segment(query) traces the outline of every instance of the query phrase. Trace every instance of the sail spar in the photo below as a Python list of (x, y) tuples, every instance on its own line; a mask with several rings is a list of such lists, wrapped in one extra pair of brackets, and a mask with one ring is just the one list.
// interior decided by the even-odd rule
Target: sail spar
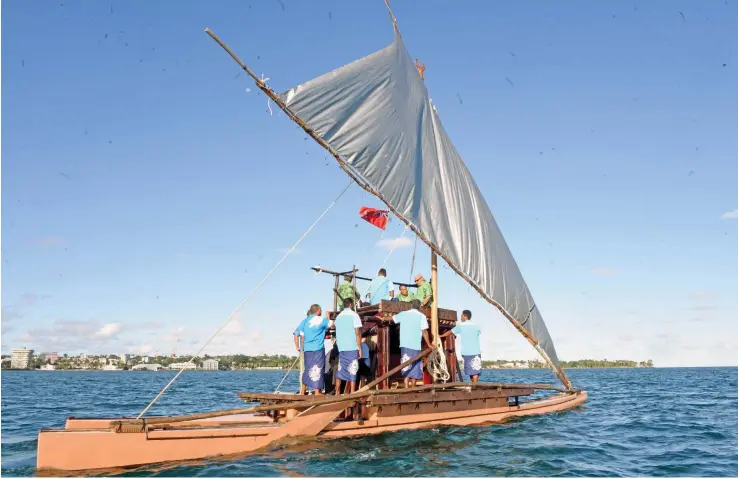
[(287, 108), (341, 156), (345, 167), (376, 191), (400, 218), (410, 223), (422, 239), (442, 257), (450, 266), (502, 312), (533, 345), (550, 365), (559, 379), (569, 388), (570, 383), (560, 366), (553, 342), (519, 269), (480, 191), (440, 122), (425, 87), (396, 28), (394, 41), (384, 49), (295, 87), (280, 95)]

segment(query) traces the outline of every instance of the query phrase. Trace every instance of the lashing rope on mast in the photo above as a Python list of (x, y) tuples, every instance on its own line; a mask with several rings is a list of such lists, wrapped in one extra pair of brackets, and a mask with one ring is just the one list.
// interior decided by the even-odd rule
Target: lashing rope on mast
[(410, 279), (412, 282), (414, 269), (416, 251), (417, 245), (418, 236), (416, 234), (416, 236), (413, 248), (413, 252), (411, 261), (410, 274)]
[(439, 338), (436, 343), (438, 347), (432, 351), (428, 357), (427, 366), (428, 371), (434, 379), (436, 381), (447, 382), (450, 378), (446, 357), (443, 347)]
[[(217, 335), (232, 319), (251, 298), (286, 259), (297, 247), (301, 242), (346, 192), (355, 183), (351, 180), (348, 185), (330, 204), (326, 209), (297, 241), (285, 254), (282, 258), (262, 280), (258, 284), (254, 289), (240, 304), (226, 320), (206, 342), (194, 356), (189, 360), (187, 364), (191, 364), (203, 351)], [(137, 417), (136, 419), (140, 419), (155, 403), (174, 382), (186, 368), (182, 368)]]

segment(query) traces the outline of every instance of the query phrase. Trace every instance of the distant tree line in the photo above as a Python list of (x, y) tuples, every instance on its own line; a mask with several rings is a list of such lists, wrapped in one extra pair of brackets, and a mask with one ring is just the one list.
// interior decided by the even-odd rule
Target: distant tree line
[[(198, 368), (202, 368), (204, 360), (213, 358), (219, 360), (219, 370), (271, 368), (287, 369), (295, 363), (297, 356), (279, 355), (265, 355), (251, 356), (240, 354), (214, 356), (206, 355), (194, 359), (194, 363)], [(574, 361), (561, 361), (562, 368), (650, 368), (654, 366), (653, 361), (609, 360), (582, 359)], [(101, 369), (109, 362), (103, 357), (89, 357), (83, 360), (65, 354), (60, 356), (55, 365), (57, 369), (78, 369), (82, 367), (89, 369)], [(522, 368), (541, 369), (549, 367), (541, 360), (486, 360), (481, 363), (483, 368)], [(158, 356), (148, 358), (148, 363), (156, 363), (166, 368), (173, 363), (188, 363), (193, 356), (180, 356), (174, 357)], [(127, 369), (133, 365), (143, 363), (142, 356), (132, 356), (127, 364), (120, 360), (116, 365), (122, 369)], [(30, 369), (37, 369), (45, 364), (49, 364), (50, 360), (40, 357), (34, 357), (29, 365)], [(3, 362), (3, 369), (9, 368), (10, 362)]]
[[(581, 359), (583, 360), (569, 361), (561, 361), (560, 363), (562, 367), (571, 369), (576, 368), (634, 368), (641, 367), (652, 368), (654, 365), (651, 359), (645, 361), (621, 360), (609, 360), (605, 359), (601, 360), (589, 359)], [(548, 366), (543, 361), (529, 361), (528, 364), (529, 368), (547, 368)]]

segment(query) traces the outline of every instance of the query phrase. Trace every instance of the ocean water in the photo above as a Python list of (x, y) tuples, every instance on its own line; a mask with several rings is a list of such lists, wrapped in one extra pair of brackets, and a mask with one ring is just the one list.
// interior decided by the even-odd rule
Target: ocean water
[[(738, 368), (651, 369), (584, 369), (567, 371), (574, 384), (588, 391), (590, 400), (579, 408), (556, 414), (516, 419), (501, 425), (478, 427), (453, 427), (397, 432), (362, 438), (309, 441), (229, 462), (215, 460), (196, 465), (141, 469), (122, 474), (134, 476), (396, 476), (738, 476)], [(66, 416), (117, 416), (138, 414), (175, 373), (171, 372), (2, 372), (2, 476), (29, 476), (35, 474), (35, 454), (38, 429), (63, 427)], [(183, 374), (151, 410), (152, 415), (188, 413), (243, 406), (236, 391), (272, 391), (283, 377), (280, 371), (187, 372)], [(553, 376), (545, 370), (484, 371), (482, 380), (498, 382), (553, 382)], [(297, 375), (293, 371), (281, 389), (285, 391), (297, 390)]]

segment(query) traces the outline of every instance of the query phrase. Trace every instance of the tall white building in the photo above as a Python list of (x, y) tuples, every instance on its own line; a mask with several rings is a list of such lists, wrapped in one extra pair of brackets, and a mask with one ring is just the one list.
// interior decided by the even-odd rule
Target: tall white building
[(13, 349), (11, 355), (11, 368), (16, 369), (27, 369), (29, 368), (34, 351), (23, 347), (25, 348), (19, 349)]
[(219, 360), (213, 359), (208, 359), (203, 361), (203, 369), (208, 370), (218, 370), (219, 364)]

